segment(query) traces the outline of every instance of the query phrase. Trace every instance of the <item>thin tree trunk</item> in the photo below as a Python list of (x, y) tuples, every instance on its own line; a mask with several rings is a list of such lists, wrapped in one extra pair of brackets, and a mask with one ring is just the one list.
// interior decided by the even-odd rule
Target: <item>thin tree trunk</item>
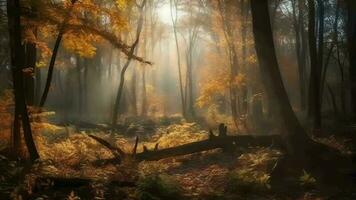
[(44, 91), (41, 98), (40, 102), (39, 107), (43, 107), (46, 101), (49, 91), (51, 85), (54, 68), (55, 63), (59, 48), (65, 29), (66, 24), (70, 16), (72, 10), (77, 0), (71, 0), (72, 5), (66, 14), (66, 15), (59, 29), (59, 32), (55, 42), (54, 48), (53, 49), (51, 58), (50, 63), (48, 67), (47, 79), (45, 85)]
[[(177, 1), (178, 0), (170, 0), (170, 8), (171, 16), (173, 27), (174, 34), (176, 47), (177, 59), (178, 67), (179, 85), (180, 95), (181, 99), (182, 113), (183, 117), (186, 117), (186, 109), (185, 98), (186, 98), (184, 94), (185, 93), (183, 89), (182, 70), (180, 56), (180, 52), (178, 38), (176, 25), (177, 21), (178, 14)], [(175, 10), (173, 14), (173, 5)]]
[(35, 70), (35, 91), (36, 101), (36, 105), (39, 105), (41, 96), (41, 89), (42, 77), (41, 75), (42, 73), (40, 68), (36, 67)]
[(237, 54), (232, 39), (231, 27), (228, 22), (224, 13), (224, 8), (222, 3), (221, 0), (218, 0), (218, 7), (220, 16), (222, 21), (223, 27), (224, 36), (228, 44), (228, 50), (230, 69), (230, 85), (229, 89), (230, 93), (230, 104), (232, 117), (235, 125), (237, 129), (239, 129), (238, 122), (239, 115), (238, 111), (237, 102), (238, 99), (237, 94), (237, 89), (235, 85), (233, 83), (235, 79), (238, 74), (238, 70), (239, 62), (238, 64)]
[[(141, 65), (142, 71), (142, 97), (141, 112), (141, 116), (147, 116), (148, 103), (147, 100), (146, 82), (146, 68), (145, 64), (142, 63)], [(143, 57), (146, 57), (147, 55), (147, 38), (145, 38), (145, 40), (143, 42), (142, 49), (142, 53)], [(147, 23), (147, 16), (145, 11), (145, 16), (144, 23)], [(145, 35), (147, 35), (147, 27), (145, 27)], [(152, 30), (151, 31), (152, 33)]]
[(76, 71), (78, 84), (78, 114), (80, 118), (82, 114), (83, 94), (83, 86), (81, 75), (82, 63), (82, 59), (78, 56), (77, 55), (76, 61), (77, 67)]
[[(319, 61), (320, 56), (322, 56), (322, 52), (317, 52), (317, 46), (315, 30), (315, 5), (314, 0), (308, 0), (309, 8), (309, 26), (308, 30), (309, 34), (309, 42), (311, 66), (310, 80), (309, 97), (309, 113), (313, 120), (313, 127), (314, 131), (320, 130), (321, 126), (321, 120), (320, 97), (320, 73), (321, 73)], [(321, 40), (319, 37), (319, 43)], [(321, 47), (319, 44), (319, 48)]]
[(129, 52), (127, 61), (126, 62), (121, 71), (120, 83), (119, 85), (115, 103), (114, 106), (113, 116), (112, 121), (112, 125), (115, 126), (117, 122), (118, 117), (118, 113), (122, 95), (124, 87), (125, 77), (126, 72), (130, 64), (136, 48), (139, 42), (143, 24), (143, 10), (145, 6), (146, 2), (146, 0), (144, 0), (141, 5), (139, 9), (140, 11), (140, 16), (138, 22), (136, 33), (136, 39), (134, 43), (131, 47)]
[(305, 78), (306, 63), (305, 54), (306, 56), (305, 50), (307, 47), (303, 44), (305, 39), (304, 36), (304, 5), (303, 7), (304, 2), (298, 2), (298, 17), (296, 12), (297, 8), (297, 1), (293, 0), (292, 3), (294, 27), (296, 38), (296, 49), (297, 57), (298, 69), (299, 77), (300, 99), (300, 107), (302, 111), (305, 110), (306, 104), (305, 99), (306, 101)]
[(356, 1), (354, 0), (348, 0), (346, 1), (347, 5), (347, 17), (348, 15), (347, 24), (347, 31), (348, 43), (349, 63), (350, 67), (349, 68), (350, 87), (352, 107), (352, 112), (355, 118), (356, 114), (356, 63)]
[(132, 96), (130, 103), (131, 101), (132, 107), (132, 111), (134, 116), (136, 116), (138, 115), (137, 100), (137, 70), (135, 66), (132, 71), (131, 84), (131, 90), (130, 88), (131, 98)]
[[(338, 27), (340, 12), (340, 2), (341, 1), (337, 0), (335, 12), (335, 18), (333, 26), (333, 40), (331, 46), (327, 55), (325, 63), (322, 71), (321, 84), (321, 93), (320, 91), (321, 97), (322, 97), (324, 93), (324, 89), (326, 82), (327, 71), (328, 71), (330, 59), (332, 54), (335, 47), (336, 46), (338, 53)], [(343, 73), (341, 73), (342, 81), (343, 83)], [(321, 98), (321, 106), (323, 102), (323, 98)], [(342, 86), (341, 91), (345, 90), (344, 89)], [(343, 85), (343, 84), (344, 83), (340, 84)]]
[[(249, 3), (244, 0), (241, 0), (241, 21), (242, 25), (241, 29), (242, 45), (242, 68), (247, 76), (247, 65), (246, 61), (247, 53), (247, 22), (248, 18), (247, 5)], [(248, 90), (247, 83), (246, 83), (241, 86), (242, 106), (242, 114), (246, 116), (248, 111), (248, 99), (247, 101)]]

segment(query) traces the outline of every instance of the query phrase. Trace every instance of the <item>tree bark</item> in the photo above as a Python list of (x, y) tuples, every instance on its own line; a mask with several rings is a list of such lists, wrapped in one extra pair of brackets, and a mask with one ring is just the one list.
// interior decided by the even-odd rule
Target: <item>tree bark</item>
[(348, 26), (347, 33), (348, 43), (349, 63), (350, 67), (349, 67), (350, 89), (351, 93), (352, 111), (352, 112), (355, 118), (356, 114), (356, 64), (356, 1), (352, 0), (348, 0), (346, 1), (347, 5), (347, 17), (348, 15), (347, 24), (347, 28)]
[[(320, 94), (320, 76), (321, 72), (320, 65), (320, 57), (322, 57), (322, 52), (318, 52), (316, 34), (315, 23), (315, 4), (314, 0), (308, 0), (309, 12), (309, 26), (308, 30), (309, 36), (309, 44), (310, 62), (311, 66), (309, 90), (309, 115), (313, 121), (313, 130), (316, 131), (320, 130), (321, 126), (321, 117)], [(319, 42), (323, 42), (321, 38), (319, 33)], [(319, 44), (319, 48), (323, 48), (322, 45)], [(324, 9), (319, 9), (322, 10)]]
[(51, 58), (50, 63), (48, 67), (48, 72), (44, 90), (40, 101), (39, 107), (43, 107), (46, 101), (48, 95), (52, 80), (55, 62), (56, 62), (56, 59), (60, 45), (63, 35), (65, 32), (65, 27), (68, 20), (70, 16), (72, 10), (77, 0), (71, 0), (72, 5), (66, 14), (66, 15), (61, 25), (60, 26), (58, 35), (56, 39), (55, 44), (53, 49)]
[[(304, 13), (305, 6), (305, 2), (304, 0), (298, 1), (294, 0), (292, 1), (293, 17), (293, 22), (295, 32), (296, 42), (297, 63), (298, 63), (299, 84), (300, 94), (300, 105), (301, 111), (304, 111), (306, 107), (306, 83), (305, 85), (306, 79), (306, 66), (307, 62), (306, 57), (306, 51), (307, 47), (305, 35)], [(298, 11), (298, 17), (297, 14), (297, 9)]]
[(24, 86), (23, 71), (25, 67), (25, 50), (22, 44), (21, 35), (20, 11), (21, 9), (19, 0), (7, 0), (7, 5), (8, 23), (10, 39), (11, 55), (11, 61), (13, 78), (13, 82), (15, 101), (15, 113), (14, 128), (18, 135), (19, 129), (19, 120), (23, 121), (22, 122), (22, 126), (24, 135), (25, 142), (30, 156), (31, 162), (39, 158), (39, 155), (32, 137), (32, 133), (31, 126), (29, 119), (25, 96)]
[(268, 96), (273, 97), (277, 103), (276, 108), (284, 123), (285, 127), (287, 130), (285, 136), (289, 153), (304, 156), (304, 149), (299, 147), (307, 144), (310, 140), (305, 131), (299, 122), (293, 111), (286, 92), (279, 69), (274, 44), (268, 7), (268, 2), (263, 0), (251, 0), (252, 17), (254, 38), (255, 38), (255, 46), (258, 60), (261, 72), (261, 74), (265, 74), (266, 78), (263, 80), (265, 86), (272, 89), (266, 91), (270, 93)]

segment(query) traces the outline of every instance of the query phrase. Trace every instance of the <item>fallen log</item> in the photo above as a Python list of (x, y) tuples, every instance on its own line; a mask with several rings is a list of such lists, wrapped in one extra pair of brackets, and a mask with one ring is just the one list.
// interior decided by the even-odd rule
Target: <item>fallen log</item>
[(240, 148), (244, 147), (255, 146), (265, 147), (272, 146), (281, 148), (283, 143), (280, 136), (276, 135), (266, 136), (258, 136), (244, 135), (242, 136), (227, 136), (221, 137), (217, 136), (201, 141), (186, 144), (174, 147), (162, 149), (159, 149), (151, 151), (147, 150), (136, 154), (136, 160), (140, 161), (147, 160), (151, 161), (158, 160), (170, 157), (192, 154), (193, 153), (211, 150), (216, 149), (222, 149), (228, 151), (234, 148), (240, 147)]
[[(135, 145), (134, 149), (133, 154), (126, 154), (125, 156), (133, 157), (136, 161), (140, 162), (145, 160), (150, 161), (158, 160), (171, 157), (185, 155), (205, 151), (216, 149), (222, 149), (225, 151), (231, 151), (237, 148), (243, 148), (252, 146), (267, 147), (272, 146), (278, 148), (284, 148), (284, 144), (280, 135), (267, 135), (261, 136), (253, 135), (249, 135), (227, 136), (227, 128), (224, 124), (220, 124), (219, 129), (219, 133), (216, 137), (211, 130), (210, 135), (208, 139), (204, 140), (181, 145), (179, 146), (162, 149), (158, 149), (158, 144), (156, 144), (154, 150), (149, 150), (144, 146), (143, 152), (139, 153), (135, 153), (137, 147), (138, 139), (136, 139)], [(104, 146), (111, 150), (116, 150), (118, 147), (109, 147), (107, 142)], [(111, 163), (110, 159), (105, 161), (105, 163)], [(100, 144), (101, 142), (97, 140)]]

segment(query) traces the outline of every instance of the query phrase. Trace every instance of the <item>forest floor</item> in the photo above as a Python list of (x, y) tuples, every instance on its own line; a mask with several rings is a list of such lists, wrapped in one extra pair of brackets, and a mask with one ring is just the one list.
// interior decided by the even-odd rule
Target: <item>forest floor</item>
[[(97, 160), (113, 158), (112, 152), (88, 136), (89, 133), (106, 140), (127, 152), (131, 152), (135, 142), (135, 135), (141, 136), (137, 152), (143, 151), (143, 145), (152, 150), (158, 142), (160, 149), (202, 140), (208, 138), (209, 133), (196, 123), (189, 123), (175, 120), (171, 125), (169, 120), (145, 120), (129, 124), (124, 133), (110, 133), (98, 130), (79, 130), (73, 126), (58, 126), (48, 123), (33, 123), (36, 142), (42, 159), (28, 170), (23, 163), (9, 160), (4, 155), (0, 155), (0, 199), (129, 199), (156, 200), (193, 199), (210, 200), (258, 199), (356, 199), (356, 190), (346, 190), (344, 185), (334, 185), (325, 187), (318, 184), (318, 180), (306, 171), (297, 176), (289, 177), (291, 183), (285, 186), (283, 190), (275, 190), (270, 181), (270, 175), (278, 159), (284, 154), (272, 146), (268, 148), (256, 147), (238, 149), (234, 152), (226, 153), (219, 149), (155, 161), (145, 161), (138, 163), (128, 159), (119, 165), (102, 163), (98, 166)], [(319, 138), (319, 140), (339, 150), (344, 154), (351, 155), (353, 147), (348, 139), (331, 136)], [(67, 184), (57, 185), (51, 182), (53, 177), (59, 177), (68, 180)], [(113, 184), (115, 181), (135, 183), (129, 187)], [(93, 180), (87, 184), (72, 184), (76, 179), (83, 180)]]

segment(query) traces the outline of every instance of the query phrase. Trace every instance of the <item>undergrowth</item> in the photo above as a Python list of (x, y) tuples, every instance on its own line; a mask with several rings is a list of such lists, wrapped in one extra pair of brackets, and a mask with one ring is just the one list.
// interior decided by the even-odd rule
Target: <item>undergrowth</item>
[(182, 190), (173, 177), (163, 174), (156, 174), (158, 173), (142, 177), (139, 179), (138, 186), (138, 198), (141, 200), (179, 200), (184, 199), (182, 194)]

